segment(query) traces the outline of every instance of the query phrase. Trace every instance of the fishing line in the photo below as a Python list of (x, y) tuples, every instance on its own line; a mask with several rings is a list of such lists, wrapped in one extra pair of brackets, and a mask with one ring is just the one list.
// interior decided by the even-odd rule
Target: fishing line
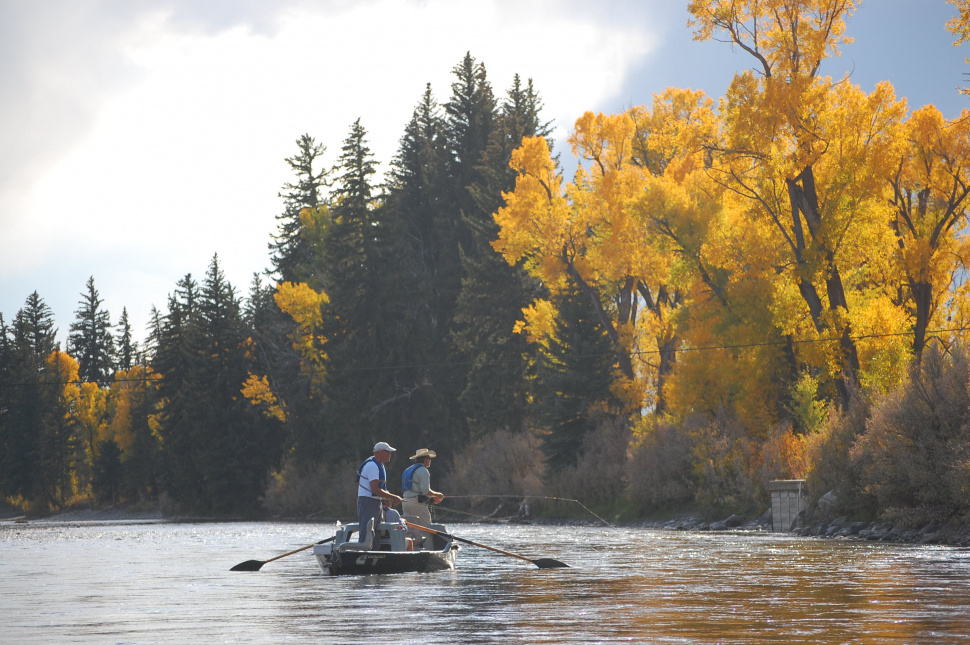
[(550, 496), (518, 495), (447, 495), (446, 497), (450, 499), (467, 498), (526, 498), (552, 500), (571, 502), (578, 504), (591, 515), (611, 528), (616, 528), (615, 526), (592, 511), (580, 501), (575, 499)]
[(488, 520), (501, 522), (502, 520), (478, 513), (473, 513), (442, 506), (439, 504), (434, 504), (431, 510), (438, 510), (445, 511), (449, 513), (455, 513), (469, 516), (481, 519), (482, 520)]

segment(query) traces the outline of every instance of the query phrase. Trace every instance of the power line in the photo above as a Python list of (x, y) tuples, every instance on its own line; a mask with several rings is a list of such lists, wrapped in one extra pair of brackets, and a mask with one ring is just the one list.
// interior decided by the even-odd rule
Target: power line
[[(675, 349), (676, 353), (743, 349), (786, 345), (790, 343), (798, 345), (816, 343), (841, 342), (843, 337), (833, 337), (754, 342), (694, 347), (686, 346)], [(381, 366), (355, 366), (323, 370), (301, 369), (302, 373), (317, 374), (334, 374), (373, 371), (393, 371), (409, 369), (418, 369), (465, 366), (473, 364), (473, 361), (446, 361), (442, 362)], [(12, 383), (0, 383), (0, 387), (43, 386), (60, 386), (72, 384), (79, 385), (85, 381), (75, 380), (71, 381), (39, 381)], [(854, 341), (882, 338), (912, 336), (911, 332), (893, 332), (889, 333), (854, 335), (848, 337)], [(112, 383), (136, 383), (163, 380), (164, 376), (156, 372), (154, 376), (148, 376), (112, 380)], [(200, 381), (213, 380), (224, 377), (224, 373), (217, 375), (190, 375), (178, 376), (180, 380)], [(925, 330), (927, 335), (945, 333), (966, 332), (970, 327)], [(612, 352), (582, 354), (568, 354), (566, 358), (595, 358), (614, 355)], [(654, 350), (634, 350), (629, 353), (634, 356), (640, 356), (660, 354), (660, 349)], [(509, 364), (519, 362), (513, 359), (488, 361), (478, 364), (496, 365)], [(242, 378), (252, 375), (261, 376), (247, 371)]]

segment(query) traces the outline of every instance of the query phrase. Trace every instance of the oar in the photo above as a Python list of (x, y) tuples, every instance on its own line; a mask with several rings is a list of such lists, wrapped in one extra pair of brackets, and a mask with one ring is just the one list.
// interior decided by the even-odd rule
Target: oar
[(258, 571), (265, 564), (288, 556), (311, 548), (317, 544), (323, 544), (334, 540), (334, 536), (309, 545), (308, 545), (292, 551), (269, 559), (264, 561), (254, 560), (247, 560), (236, 565), (229, 570), (233, 571)]
[(525, 556), (509, 552), (443, 532), (409, 522), (406, 522), (408, 526), (422, 531), (452, 539), (519, 559), (531, 562), (540, 568), (569, 568), (569, 565), (554, 559), (548, 558), (531, 559)]

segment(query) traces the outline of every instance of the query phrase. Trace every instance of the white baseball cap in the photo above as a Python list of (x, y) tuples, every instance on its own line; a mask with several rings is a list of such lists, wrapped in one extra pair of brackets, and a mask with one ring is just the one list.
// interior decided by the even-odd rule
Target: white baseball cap
[(378, 442), (374, 447), (372, 451), (376, 453), (377, 451), (384, 450), (390, 452), (395, 452), (396, 450), (395, 448), (391, 447), (388, 443), (384, 442)]

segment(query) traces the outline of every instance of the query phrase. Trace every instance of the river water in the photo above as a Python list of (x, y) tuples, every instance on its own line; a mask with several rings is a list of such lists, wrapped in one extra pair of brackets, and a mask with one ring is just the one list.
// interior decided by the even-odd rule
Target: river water
[(539, 569), (530, 563), (473, 546), (462, 546), (457, 570), (427, 574), (345, 577), (324, 577), (309, 550), (266, 564), (257, 572), (229, 572), (231, 566), (248, 559), (265, 560), (332, 535), (333, 525), (284, 523), (2, 523), (0, 530), (0, 643), (436, 643), (549, 642), (904, 644), (956, 643), (970, 641), (970, 551), (942, 546), (912, 546), (803, 538), (759, 533), (690, 533), (628, 528), (453, 524), (448, 527), (455, 535), (532, 558), (551, 557), (572, 565), (567, 569)]

